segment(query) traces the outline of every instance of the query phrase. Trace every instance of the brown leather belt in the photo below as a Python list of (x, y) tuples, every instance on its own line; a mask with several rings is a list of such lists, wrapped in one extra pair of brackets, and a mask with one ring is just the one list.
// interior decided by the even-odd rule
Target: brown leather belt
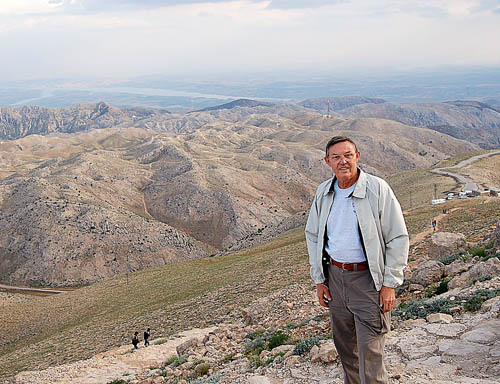
[(332, 264), (341, 269), (351, 271), (357, 271), (364, 270), (368, 269), (368, 265), (367, 261), (359, 263), (341, 263), (331, 259)]

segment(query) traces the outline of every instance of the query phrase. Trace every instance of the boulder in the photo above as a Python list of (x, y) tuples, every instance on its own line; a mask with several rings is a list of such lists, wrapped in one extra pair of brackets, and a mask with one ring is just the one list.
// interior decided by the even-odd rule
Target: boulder
[(440, 323), (449, 324), (453, 321), (453, 317), (452, 316), (448, 314), (438, 313), (432, 313), (434, 314), (429, 314), (426, 318), (426, 320), (430, 323)]
[(445, 271), (445, 265), (439, 261), (433, 260), (425, 260), (417, 265), (414, 269), (412, 273), (411, 282), (415, 284), (419, 284), (423, 286), (426, 286), (438, 281), (440, 281)]
[(445, 275), (448, 276), (455, 276), (468, 270), (470, 266), (470, 264), (463, 262), (465, 261), (459, 260), (455, 260), (450, 264), (445, 267)]
[(475, 280), (481, 280), (481, 278), (494, 277), (500, 275), (500, 259), (496, 258), (491, 258), (485, 262), (481, 262), (475, 265), (466, 272), (453, 278), (448, 284), (449, 289), (459, 288), (463, 288), (471, 286)]
[(431, 236), (428, 251), (428, 256), (431, 258), (436, 259), (456, 253), (464, 250), (466, 245), (465, 235), (459, 233), (441, 232), (436, 232)]
[(186, 352), (190, 349), (195, 348), (198, 343), (198, 339), (196, 338), (192, 338), (184, 342), (176, 347), (176, 351), (179, 357), (180, 356), (186, 354)]
[(319, 352), (319, 356), (322, 362), (327, 363), (331, 363), (335, 361), (338, 356), (338, 354), (334, 344), (333, 340), (327, 340), (327, 341), (321, 344), (320, 343)]

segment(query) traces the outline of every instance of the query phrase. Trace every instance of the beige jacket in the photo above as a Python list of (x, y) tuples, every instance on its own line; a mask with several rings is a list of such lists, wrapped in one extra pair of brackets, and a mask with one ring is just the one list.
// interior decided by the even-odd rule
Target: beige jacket
[[(357, 215), (361, 236), (370, 270), (377, 290), (381, 289), (382, 285), (394, 288), (402, 284), (403, 280), (403, 270), (407, 263), (409, 247), (409, 237), (400, 205), (390, 187), (384, 180), (360, 170), (360, 174), (355, 189), (352, 194), (354, 206)], [(334, 197), (333, 185), (335, 177), (320, 184), (316, 192), (310, 211), (305, 231), (309, 258), (311, 276), (316, 284), (325, 282), (322, 263), (326, 225)]]

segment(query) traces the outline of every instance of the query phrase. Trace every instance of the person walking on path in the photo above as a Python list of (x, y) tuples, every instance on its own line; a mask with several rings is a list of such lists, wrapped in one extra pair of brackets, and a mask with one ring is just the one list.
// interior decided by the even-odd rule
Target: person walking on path
[(139, 340), (138, 335), (138, 331), (136, 331), (133, 336), (132, 339), (132, 343), (134, 347), (134, 349), (138, 349)]
[(144, 343), (145, 347), (147, 347), (151, 344), (149, 342), (150, 332), (150, 328), (146, 328), (148, 329), (144, 332)]
[(433, 231), (434, 233), (436, 229), (436, 225), (437, 223), (435, 219), (433, 219), (432, 222)]
[(384, 180), (366, 173), (357, 166), (360, 154), (354, 141), (346, 136), (335, 136), (327, 143), (325, 161), (334, 173), (333, 177), (319, 185), (314, 197), (305, 229), (311, 276), (317, 287), (317, 294), (320, 305), (329, 308), (334, 342), (344, 370), (344, 384), (361, 383), (366, 384), (387, 383), (388, 379), (383, 360), (386, 333), (390, 330), (390, 312), (395, 306), (395, 288), (403, 283), (403, 271), (407, 263), (409, 244), (409, 237), (400, 205), (390, 187)]

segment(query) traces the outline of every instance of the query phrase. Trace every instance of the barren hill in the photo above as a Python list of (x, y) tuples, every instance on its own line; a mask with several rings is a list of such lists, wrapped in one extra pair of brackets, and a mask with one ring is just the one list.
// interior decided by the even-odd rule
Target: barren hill
[(343, 116), (351, 118), (358, 117), (368, 117), (394, 120), (409, 125), (429, 128), (447, 134), (456, 138), (467, 140), (477, 144), (484, 148), (497, 148), (500, 144), (500, 107), (473, 101), (454, 101), (443, 103), (413, 103), (405, 104), (397, 103), (361, 104), (346, 108), (339, 112)]
[[(187, 115), (153, 112), (136, 122), (128, 109), (122, 113), (116, 108), (102, 114), (102, 119), (110, 112), (116, 121), (123, 121), (118, 128), (103, 128), (72, 134), (56, 133), (46, 136), (33, 135), (0, 144), (0, 167), (3, 171), (0, 181), (0, 280), (8, 283), (62, 286), (85, 284), (128, 271), (241, 248), (263, 241), (304, 222), (317, 183), (331, 176), (322, 160), (325, 142), (335, 134), (348, 134), (360, 144), (362, 167), (384, 176), (403, 170), (428, 167), (451, 155), (477, 150), (477, 146), (428, 129), (411, 127), (388, 120), (330, 118), (295, 105), (275, 106), (238, 107), (228, 110), (191, 113)], [(84, 111), (94, 110), (97, 106), (85, 106)], [(22, 125), (18, 132), (30, 131)]]

